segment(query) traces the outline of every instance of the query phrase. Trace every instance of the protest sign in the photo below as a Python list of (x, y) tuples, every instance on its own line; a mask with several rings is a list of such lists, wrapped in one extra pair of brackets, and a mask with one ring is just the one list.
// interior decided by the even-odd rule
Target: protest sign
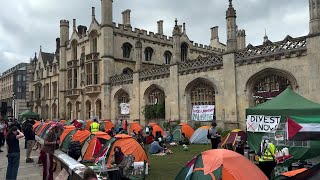
[(280, 122), (281, 116), (273, 116), (255, 115), (249, 115), (248, 114), (246, 123), (247, 127), (247, 131), (252, 132), (262, 132), (275, 133), (278, 127)]
[(197, 121), (212, 121), (213, 119), (214, 114), (214, 110), (215, 106), (213, 105), (195, 105), (197, 106), (193, 106), (192, 113), (192, 120)]

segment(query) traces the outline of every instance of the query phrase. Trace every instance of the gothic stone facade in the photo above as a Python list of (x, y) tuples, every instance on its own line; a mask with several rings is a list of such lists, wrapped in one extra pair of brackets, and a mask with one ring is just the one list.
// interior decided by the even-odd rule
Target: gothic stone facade
[[(163, 21), (158, 21), (158, 32), (154, 33), (139, 29), (132, 29), (130, 22), (130, 10), (123, 11), (123, 23), (117, 25), (113, 23), (112, 0), (101, 0), (102, 21), (98, 23), (95, 17), (94, 7), (92, 10), (92, 22), (89, 28), (82, 26), (77, 27), (74, 19), (72, 34), (69, 38), (69, 20), (60, 20), (59, 57), (59, 92), (58, 96), (59, 110), (59, 117), (70, 119), (76, 118), (85, 119), (95, 116), (105, 119), (115, 120), (122, 117), (119, 110), (119, 104), (124, 102), (130, 104), (130, 116), (124, 117), (132, 120), (139, 119), (142, 124), (147, 123), (144, 111), (147, 105), (156, 104), (161, 100), (165, 102), (164, 120), (179, 120), (191, 123), (191, 110), (193, 105), (215, 104), (215, 118), (220, 126), (231, 128), (245, 128), (245, 109), (275, 97), (290, 84), (295, 91), (309, 99), (320, 103), (319, 90), (320, 86), (319, 73), (320, 18), (319, 0), (310, 0), (310, 33), (306, 36), (295, 38), (288, 36), (278, 42), (271, 42), (266, 37), (263, 45), (259, 46), (246, 45), (244, 30), (239, 30), (236, 21), (236, 13), (231, 0), (226, 13), (227, 31), (227, 41), (226, 45), (219, 42), (218, 27), (211, 28), (211, 42), (209, 46), (197, 45), (186, 36), (185, 24), (179, 26), (176, 20), (171, 37), (163, 36)], [(34, 108), (38, 107), (34, 103)]]

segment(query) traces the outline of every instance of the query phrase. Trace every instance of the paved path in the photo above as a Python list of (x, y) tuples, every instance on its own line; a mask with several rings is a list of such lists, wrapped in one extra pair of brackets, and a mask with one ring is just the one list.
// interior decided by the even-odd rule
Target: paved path
[[(33, 158), (35, 162), (33, 163), (26, 163), (25, 160), (26, 155), (26, 151), (24, 148), (24, 139), (21, 139), (20, 142), (20, 151), (21, 149), (20, 156), (20, 164), (18, 172), (18, 176), (17, 180), (42, 180), (42, 166), (37, 165), (36, 163), (38, 159), (39, 151), (33, 151), (31, 155), (31, 158)], [(6, 156), (7, 152), (6, 147), (5, 147), (0, 148), (5, 152), (3, 152), (0, 153), (0, 180), (5, 180), (6, 173), (7, 167), (7, 160)]]

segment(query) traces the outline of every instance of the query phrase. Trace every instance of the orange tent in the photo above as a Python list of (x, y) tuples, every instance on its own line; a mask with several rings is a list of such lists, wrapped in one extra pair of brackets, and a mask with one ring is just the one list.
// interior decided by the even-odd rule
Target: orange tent
[(75, 128), (75, 126), (64, 126), (64, 130), (61, 135), (60, 138), (60, 143), (61, 145), (63, 141), (68, 134), (70, 132), (74, 130)]
[(110, 129), (113, 128), (115, 128), (115, 125), (109, 120), (104, 120), (100, 123), (103, 124), (104, 124), (105, 133), (106, 132)]
[(108, 160), (107, 162), (109, 166), (111, 163), (112, 156), (114, 155), (114, 148), (117, 146), (121, 147), (122, 152), (126, 155), (128, 155), (132, 154), (135, 158), (135, 162), (138, 162), (145, 161), (149, 162), (149, 160), (146, 153), (140, 144), (134, 139), (130, 136), (125, 134), (118, 134), (113, 138), (115, 138), (111, 148), (110, 147)]
[(138, 132), (143, 130), (142, 126), (136, 122), (132, 122), (131, 124), (130, 122), (129, 132), (127, 133), (131, 134), (133, 131), (134, 129), (137, 134)]
[(98, 153), (102, 146), (101, 141), (100, 143), (99, 139), (110, 140), (111, 138), (107, 133), (103, 132), (98, 132), (96, 133), (95, 133), (93, 138), (91, 140), (84, 154), (83, 160), (86, 161), (94, 161), (94, 157), (93, 156), (97, 154), (95, 153)]
[(46, 127), (47, 127), (49, 123), (46, 123), (42, 124), (42, 125), (38, 131), (37, 130), (36, 135), (38, 135), (38, 137), (41, 133), (42, 135), (42, 133)]
[(60, 123), (62, 123), (64, 125), (66, 122), (66, 120), (61, 120)]
[(48, 123), (52, 120), (48, 119), (44, 122), (47, 123)]
[(217, 180), (215, 179), (232, 180), (248, 179), (257, 180), (268, 180), (264, 173), (253, 163), (240, 154), (236, 153), (236, 152), (224, 149), (213, 149), (215, 150), (210, 150), (203, 152), (188, 162), (185, 166), (179, 173), (176, 177), (176, 179), (191, 179), (189, 180), (198, 179), (208, 179)]
[(86, 123), (86, 129), (89, 130), (90, 129), (90, 125), (94, 122), (91, 120), (87, 120)]
[(36, 129), (41, 123), (40, 121), (35, 121), (35, 125), (34, 123), (33, 127), (34, 132)]
[(173, 133), (175, 139), (175, 134), (180, 133), (180, 134), (184, 133), (188, 138), (189, 139), (190, 139), (194, 132), (194, 130), (191, 126), (186, 123), (180, 123), (175, 129)]
[(149, 123), (148, 126), (152, 127), (153, 131), (152, 132), (153, 136), (156, 137), (156, 132), (160, 131), (162, 136), (164, 136), (164, 131), (162, 127), (155, 123)]
[(86, 139), (91, 135), (91, 132), (87, 130), (77, 130), (73, 136), (71, 140), (71, 142), (74, 141), (80, 141), (80, 144), (83, 144)]

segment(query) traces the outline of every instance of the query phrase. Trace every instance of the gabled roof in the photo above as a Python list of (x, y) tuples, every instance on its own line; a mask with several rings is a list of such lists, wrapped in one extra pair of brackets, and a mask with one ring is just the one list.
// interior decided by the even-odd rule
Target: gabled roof
[(41, 52), (41, 55), (43, 62), (44, 65), (47, 65), (47, 63), (52, 64), (52, 63), (54, 59), (55, 54), (51, 53)]

